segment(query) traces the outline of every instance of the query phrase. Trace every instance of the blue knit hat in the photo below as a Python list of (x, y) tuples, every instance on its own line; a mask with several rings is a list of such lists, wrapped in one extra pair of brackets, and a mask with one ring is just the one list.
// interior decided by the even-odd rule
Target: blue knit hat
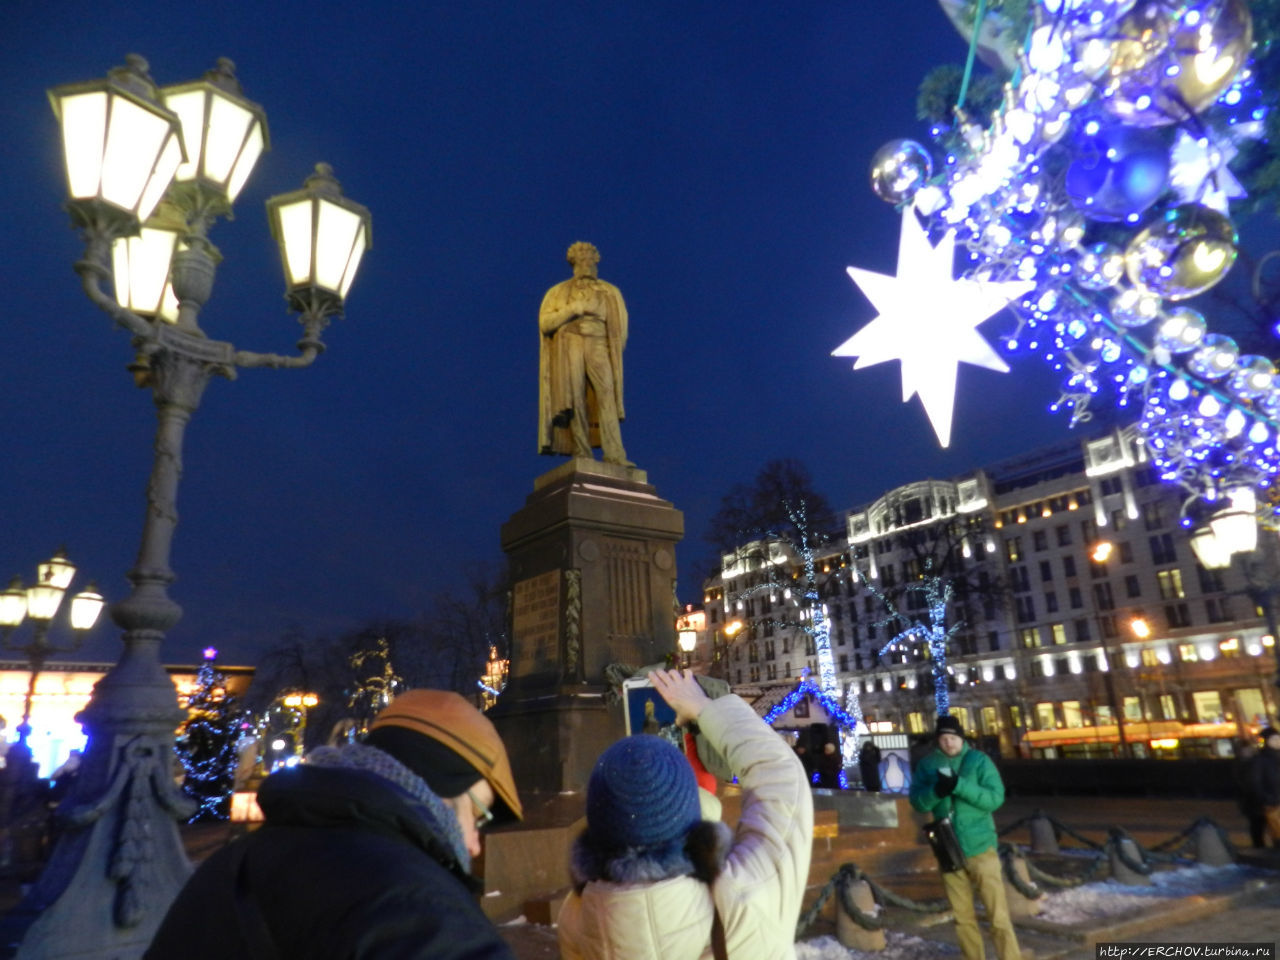
[(697, 783), (692, 767), (678, 749), (660, 737), (642, 734), (627, 737), (610, 746), (599, 758), (590, 777), (587, 794), (587, 837), (594, 848), (607, 856), (629, 849), (652, 850), (678, 842), (681, 847), (689, 830), (701, 820)]

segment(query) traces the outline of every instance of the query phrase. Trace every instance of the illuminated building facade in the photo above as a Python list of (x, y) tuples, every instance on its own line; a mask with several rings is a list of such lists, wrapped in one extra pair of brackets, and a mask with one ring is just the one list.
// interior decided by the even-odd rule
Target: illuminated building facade
[[(37, 678), (31, 717), (32, 732), (28, 741), (42, 777), (48, 777), (69, 755), (70, 749), (84, 749), (85, 736), (74, 716), (87, 705), (94, 685), (111, 669), (112, 664), (60, 662), (51, 662), (44, 665)], [(9, 743), (17, 739), (17, 727), (23, 714), (23, 706), (31, 674), (28, 666), (22, 660), (0, 660), (0, 716), (6, 723), (0, 734)], [(184, 706), (196, 685), (198, 666), (172, 665), (165, 668), (177, 690), (180, 705)], [(217, 666), (226, 677), (229, 696), (240, 697), (246, 692), (253, 677), (253, 667)]]
[[(927, 650), (917, 646), (879, 654), (892, 637), (879, 593), (914, 617), (923, 604), (919, 582), (932, 569), (952, 583), (956, 591), (947, 620), (964, 624), (950, 642), (950, 708), (969, 730), (1008, 757), (1215, 756), (1228, 754), (1232, 738), (1247, 736), (1276, 716), (1274, 619), (1266, 608), (1273, 593), (1258, 583), (1275, 584), (1275, 543), (1265, 543), (1251, 563), (1214, 571), (1199, 565), (1181, 521), (1178, 489), (1157, 479), (1131, 427), (1081, 441), (1075, 440), (946, 481), (909, 483), (846, 515), (846, 538), (821, 559), (822, 594), (832, 625), (832, 646), (841, 685), (857, 684), (866, 720), (901, 733), (925, 733), (933, 730), (933, 692)], [(740, 562), (741, 553), (725, 555), (721, 573), (704, 584), (707, 641), (721, 673), (748, 696), (776, 699), (767, 688), (795, 682), (803, 670), (815, 671), (814, 654), (804, 635), (777, 626), (776, 598), (739, 596), (765, 572)]]

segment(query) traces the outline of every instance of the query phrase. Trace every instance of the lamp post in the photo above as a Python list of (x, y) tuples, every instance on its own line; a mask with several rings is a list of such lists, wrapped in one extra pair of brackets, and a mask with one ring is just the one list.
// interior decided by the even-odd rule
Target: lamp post
[(697, 639), (697, 632), (691, 631), (680, 631), (677, 636), (678, 644), (683, 656), (682, 655), (683, 662), (682, 666), (686, 668), (690, 668), (693, 653), (696, 647)]
[[(1239, 556), (1241, 572), (1245, 581), (1244, 592), (1262, 613), (1270, 636), (1277, 637), (1276, 597), (1280, 592), (1280, 561), (1276, 531), (1268, 529), (1259, 543), (1256, 496), (1252, 488), (1233, 488), (1227, 492), (1228, 504), (1215, 512), (1192, 533), (1191, 545), (1201, 565), (1209, 569), (1228, 569)], [(1280, 687), (1280, 645), (1273, 641), (1272, 648), (1276, 661), (1275, 685)]]
[(182, 610), (167, 594), (184, 430), (212, 376), (235, 379), (238, 368), (297, 368), (309, 366), (323, 350), (322, 333), (342, 308), (370, 236), (370, 213), (343, 196), (330, 168), (320, 163), (301, 191), (268, 200), (268, 213), (286, 271), (286, 298), (303, 326), (296, 356), (249, 352), (207, 337), (198, 324), (221, 256), (207, 236), (217, 218), (226, 214), (270, 140), (262, 108), (244, 98), (231, 61), (223, 59), (198, 81), (158, 89), (143, 58), (134, 55), (102, 80), (54, 88), (48, 95), (62, 131), (69, 194), (66, 207), (85, 242), (85, 256), (74, 265), (87, 297), (130, 334), (135, 357), (130, 369), (138, 386), (150, 388), (159, 420), (138, 559), (128, 575), (133, 592), (109, 611), (123, 632), (123, 651), (79, 717), (90, 736), (81, 776), (60, 810), (68, 825), (46, 869), (27, 897), (0, 922), (0, 942), (23, 957), (139, 957), (190, 870), (175, 823), (190, 816), (194, 806), (175, 789), (170, 773), (174, 731), (183, 715), (158, 654), (165, 633), (178, 623)]
[[(57, 646), (49, 642), (50, 629), (76, 571), (76, 567), (67, 560), (64, 550), (60, 549), (48, 562), (38, 565), (36, 583), (29, 587), (23, 587), (21, 577), (15, 577), (7, 589), (0, 593), (0, 635), (6, 648), (23, 653), (29, 665), (30, 676), (24, 702), (22, 721), (18, 728), (20, 742), (25, 745), (32, 730), (30, 722), (37, 680), (47, 661), (52, 655), (71, 652), (79, 648), (85, 633), (95, 625), (105, 602), (92, 583), (84, 590), (72, 597), (67, 616), (73, 639), (69, 646)], [(13, 641), (13, 632), (28, 618), (32, 625), (31, 639), (24, 645)]]

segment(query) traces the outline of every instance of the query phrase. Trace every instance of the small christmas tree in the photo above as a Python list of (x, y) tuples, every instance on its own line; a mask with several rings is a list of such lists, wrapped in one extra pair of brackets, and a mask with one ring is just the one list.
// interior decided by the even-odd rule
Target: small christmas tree
[(188, 718), (180, 728), (175, 743), (175, 750), (185, 770), (183, 791), (201, 805), (189, 822), (228, 819), (237, 764), (240, 717), (233, 698), (227, 694), (225, 675), (215, 667), (217, 650), (207, 647), (197, 677), (197, 685), (187, 704)]

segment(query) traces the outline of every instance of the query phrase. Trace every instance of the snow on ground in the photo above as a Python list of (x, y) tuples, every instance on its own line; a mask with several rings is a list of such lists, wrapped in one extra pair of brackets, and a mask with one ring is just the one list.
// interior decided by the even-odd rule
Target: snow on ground
[(1037, 919), (1064, 925), (1076, 925), (1144, 910), (1161, 901), (1192, 895), (1213, 894), (1240, 887), (1248, 880), (1263, 875), (1261, 871), (1237, 865), (1215, 866), (1197, 865), (1152, 873), (1152, 886), (1129, 886), (1109, 880), (1051, 892), (1042, 901), (1043, 906)]
[(960, 953), (959, 947), (890, 930), (886, 932), (886, 950), (871, 953), (847, 949), (833, 936), (824, 936), (796, 944), (796, 960), (933, 960), (940, 957), (958, 957)]

